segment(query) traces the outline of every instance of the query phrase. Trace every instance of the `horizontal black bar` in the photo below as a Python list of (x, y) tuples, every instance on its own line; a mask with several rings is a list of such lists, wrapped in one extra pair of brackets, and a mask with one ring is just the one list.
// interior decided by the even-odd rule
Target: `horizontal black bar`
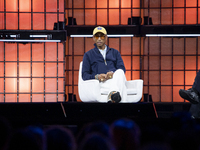
[[(0, 30), (0, 39), (27, 39), (25, 40), (34, 39), (42, 39), (53, 40), (57, 40), (66, 41), (67, 31), (65, 30)], [(31, 35), (45, 35), (48, 37), (31, 37)], [(12, 36), (15, 35), (15, 37)]]
[[(138, 35), (140, 32), (139, 25), (117, 25), (113, 26), (111, 25), (107, 25), (103, 27), (107, 28), (106, 29), (108, 34), (131, 34)], [(68, 36), (71, 35), (92, 35), (93, 31), (93, 29), (97, 26), (87, 26), (73, 25), (69, 25), (64, 28), (67, 30), (67, 34)], [(128, 20), (127, 21), (128, 23)]]
[[(132, 34), (135, 36), (146, 36), (146, 34), (200, 34), (200, 25), (111, 25), (112, 26), (108, 25), (104, 26), (109, 34)], [(8, 36), (13, 35), (13, 34), (17, 36), (16, 39), (30, 39), (30, 35), (47, 35), (50, 40), (59, 40), (64, 41), (66, 40), (66, 36), (75, 35), (92, 35), (93, 29), (97, 26), (71, 25), (67, 25), (66, 27), (65, 25), (65, 30), (1, 30), (0, 33), (0, 38), (4, 39), (10, 37)]]
[[(108, 25), (104, 26), (109, 34), (133, 34), (134, 36), (141, 37), (146, 36), (146, 34), (200, 34), (200, 25), (193, 25)], [(92, 35), (93, 29), (97, 26), (91, 25), (92, 26), (76, 25), (67, 25), (66, 27), (65, 25), (65, 30), (1, 30), (0, 33), (0, 39), (3, 39), (10, 38), (10, 35), (16, 35), (16, 39), (30, 39), (30, 35), (47, 35), (47, 39), (53, 40), (57, 40), (66, 41), (66, 37), (72, 35)]]
[[(110, 25), (104, 26), (106, 29), (108, 34), (132, 34), (135, 36), (146, 36), (146, 34), (200, 34), (200, 25), (196, 25), (197, 24), (193, 25), (120, 25), (108, 26)], [(92, 35), (93, 29), (97, 26), (91, 26), (73, 25), (68, 25), (64, 28), (67, 30), (67, 36), (74, 35)], [(128, 20), (127, 21), (128, 23)]]
[(200, 25), (142, 25), (141, 28), (141, 35), (152, 34), (199, 34), (200, 32)]

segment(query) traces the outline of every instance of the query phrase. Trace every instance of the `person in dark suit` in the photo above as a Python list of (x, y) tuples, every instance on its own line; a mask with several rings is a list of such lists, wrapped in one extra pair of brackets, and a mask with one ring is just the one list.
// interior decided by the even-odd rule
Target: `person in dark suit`
[(200, 118), (200, 70), (199, 70), (196, 76), (193, 84), (192, 87), (187, 90), (181, 89), (179, 91), (179, 95), (184, 99), (188, 100), (191, 104), (190, 111), (192, 118)]

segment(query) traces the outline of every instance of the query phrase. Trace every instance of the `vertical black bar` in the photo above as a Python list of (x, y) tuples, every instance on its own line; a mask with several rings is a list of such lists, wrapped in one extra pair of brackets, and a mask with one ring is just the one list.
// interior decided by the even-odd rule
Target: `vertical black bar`
[(119, 0), (119, 25), (121, 25), (121, 0)]
[[(142, 53), (141, 50), (142, 52), (141, 46), (142, 42), (141, 42), (143, 39), (143, 51), (144, 49), (144, 45), (145, 41), (144, 43), (144, 38), (140, 37), (140, 55), (139, 53), (140, 57), (140, 79), (142, 79), (142, 67), (143, 69), (142, 65), (143, 57), (142, 58)], [(144, 15), (143, 3), (143, 0), (140, 0), (140, 9), (139, 7), (140, 11), (140, 15), (142, 19)], [(132, 4), (132, 0), (131, 3), (131, 18), (132, 16), (132, 8), (133, 10)], [(141, 12), (143, 8), (143, 16), (141, 16)]]
[[(68, 1), (64, 0), (64, 7), (63, 5), (64, 9), (64, 13), (65, 21), (65, 25), (67, 25), (68, 21), (69, 11), (68, 0), (66, 0)], [(66, 13), (66, 11), (67, 11), (67, 12)]]
[(198, 55), (199, 57), (198, 52), (198, 48), (199, 44), (198, 43), (198, 38), (200, 37), (196, 37), (196, 74), (198, 71)]
[(107, 0), (107, 25), (109, 25), (109, 0)]
[(30, 51), (31, 59), (30, 63), (31, 69), (30, 68), (31, 72), (30, 83), (30, 102), (32, 102), (32, 78), (33, 80), (32, 75), (32, 68), (33, 70), (32, 65), (32, 43), (30, 43), (30, 47), (31, 53)]
[[(74, 38), (72, 38), (72, 94), (74, 94)], [(73, 0), (72, 1), (72, 16), (73, 18), (74, 10), (74, 5)], [(74, 96), (72, 96), (72, 100), (70, 101), (74, 101)], [(73, 21), (72, 19), (72, 23), (73, 25)]]
[(162, 12), (162, 8), (161, 10), (162, 6), (162, 0), (160, 0), (160, 26), (162, 23), (162, 13), (161, 15)]
[(149, 51), (150, 43), (150, 38), (148, 36), (148, 51), (147, 49), (148, 53), (147, 56), (148, 54), (148, 59), (147, 57), (148, 61), (147, 60), (148, 64), (148, 74), (147, 72), (148, 76), (148, 84), (147, 82), (148, 90), (148, 95), (150, 90), (149, 78), (150, 80), (149, 74), (150, 76), (150, 71), (149, 67), (150, 69), (149, 64), (150, 61), (149, 60), (150, 55)]
[(45, 67), (46, 63), (45, 56), (45, 50), (46, 46), (44, 42), (44, 103), (46, 98), (45, 95), (45, 79), (46, 81), (45, 74)]
[(172, 101), (170, 102), (173, 102), (173, 86), (174, 88), (173, 81), (173, 69), (174, 71), (173, 64), (173, 55), (174, 51), (173, 44), (173, 36), (172, 39), (172, 46), (171, 44), (172, 48), (172, 55), (171, 53), (172, 57), (172, 63), (171, 61), (172, 65), (172, 75), (171, 73), (172, 77), (171, 75), (172, 79), (172, 83), (171, 81), (172, 86), (171, 91), (172, 89), (172, 98), (171, 96)]
[(150, 16), (150, 11), (149, 13), (150, 9), (150, 0), (148, 0), (148, 16)]
[(144, 48), (144, 39), (141, 37), (140, 38), (140, 49), (139, 47), (140, 51), (139, 55), (140, 59), (140, 79), (142, 79), (142, 74), (143, 70), (141, 69), (143, 69), (142, 64), (143, 59), (142, 52), (141, 53), (142, 49), (141, 47), (142, 41), (141, 43), (142, 39), (143, 39), (143, 50)]
[[(185, 80), (186, 77), (185, 72), (186, 74), (185, 66), (186, 68), (185, 63), (186, 56), (185, 53), (185, 43), (186, 41), (184, 36), (184, 90), (185, 88), (186, 84), (185, 86), (185, 82), (186, 78)], [(185, 103), (185, 100), (184, 101)]]
[(133, 51), (132, 53), (133, 49), (133, 44), (132, 40), (133, 42), (133, 37), (131, 37), (131, 44), (130, 42), (131, 46), (131, 79), (132, 81), (133, 68), (133, 64), (132, 66), (133, 62)]
[(174, 17), (174, 0), (172, 0), (172, 26), (174, 23), (173, 21)]
[[(161, 69), (162, 69), (161, 64), (162, 59), (161, 61), (162, 57), (162, 52), (161, 54), (162, 48), (161, 50), (162, 40), (160, 36), (159, 38), (159, 46), (160, 52), (159, 52), (160, 66), (159, 65), (160, 68), (159, 67), (160, 80), (159, 78), (160, 82), (159, 81), (160, 86), (159, 84), (160, 90), (160, 95), (159, 96), (160, 102), (162, 102), (161, 97), (162, 99), (161, 94), (162, 87), (161, 84), (161, 79), (162, 75), (161, 77), (162, 70)], [(162, 0), (160, 0), (160, 26), (162, 23), (161, 24), (162, 21), (161, 15), (162, 16), (161, 14), (162, 12), (161, 6), (162, 8)]]
[(161, 54), (162, 56), (161, 51), (161, 46), (162, 42), (161, 44), (162, 41), (160, 36), (159, 38), (159, 50), (160, 48), (159, 55), (159, 76), (160, 74), (159, 81), (159, 91), (160, 89), (159, 93), (160, 91), (159, 96), (160, 102), (162, 102), (161, 99), (161, 88), (162, 90), (161, 85)]
[[(141, 14), (142, 16), (141, 10), (142, 12), (142, 8), (143, 10), (143, 13), (144, 14), (144, 10), (143, 7), (142, 6), (142, 0), (140, 0), (140, 4), (139, 8), (140, 12), (140, 16), (142, 19), (144, 15), (142, 17)], [(132, 16), (132, 9), (133, 9), (132, 5), (133, 5), (131, 0), (131, 18)]]
[(5, 64), (5, 41), (4, 44), (4, 102), (6, 102), (5, 99), (5, 78), (6, 80), (5, 73), (5, 67), (6, 69)]
[(19, 102), (19, 45), (17, 42), (17, 102)]
[(186, 23), (186, 0), (184, 0), (184, 26)]
[(84, 26), (85, 24), (85, 10), (86, 12), (85, 8), (86, 10), (85, 5), (85, 0), (84, 1), (84, 16), (83, 14), (84, 18)]
[[(72, 94), (74, 94), (74, 38), (72, 38)], [(74, 100), (74, 96), (72, 96), (72, 103)]]
[(57, 0), (57, 30), (59, 30), (59, 23), (58, 25), (59, 19), (59, 0)]
[(31, 0), (31, 30), (33, 30), (33, 0)]
[[(132, 17), (132, 12), (133, 14), (132, 10), (133, 8), (132, 4), (133, 6), (132, 0), (131, 1), (131, 16), (129, 17)], [(142, 0), (140, 0), (140, 1), (141, 1)], [(127, 23), (128, 25), (128, 22)]]
[[(149, 56), (150, 58), (149, 54), (150, 56), (149, 50), (150, 44), (149, 39), (150, 41), (150, 37), (148, 37), (148, 51), (147, 49), (148, 53), (148, 59), (147, 57), (148, 61), (148, 84), (147, 82), (148, 89), (148, 93), (149, 95), (150, 88), (149, 81), (150, 77), (149, 76), (150, 72), (149, 67)], [(148, 0), (148, 17), (150, 13), (149, 14), (150, 9), (149, 11), (150, 7), (149, 5), (151, 4), (149, 4), (150, 0)], [(148, 100), (149, 102), (149, 99)]]
[(197, 5), (196, 8), (197, 10), (197, 14), (196, 21), (197, 19), (196, 24), (198, 24), (198, 0), (197, 1)]
[[(66, 9), (65, 7), (66, 7), (66, 0), (64, 0), (63, 10), (64, 10), (64, 20), (66, 21), (66, 12), (65, 12), (65, 9)], [(65, 23), (67, 23), (65, 22)], [(66, 24), (65, 25), (66, 25)]]
[[(74, 17), (74, 4), (73, 0), (72, 0), (72, 19)], [(74, 24), (73, 19), (72, 20), (72, 26)]]
[[(68, 49), (68, 56), (66, 57), (68, 57), (67, 61), (67, 65), (68, 65), (66, 68), (68, 71), (66, 74), (68, 75), (67, 77), (68, 77), (67, 81), (68, 81), (67, 85), (68, 87), (68, 91), (67, 92), (69, 93), (69, 41), (69, 37), (67, 37), (68, 45), (67, 44), (68, 48), (67, 51)], [(68, 100), (69, 102), (69, 97)]]
[[(174, 81), (174, 75), (173, 77), (174, 73), (174, 67), (173, 66), (174, 62), (173, 64), (174, 60), (174, 56), (173, 58), (174, 52), (174, 45), (173, 47), (174, 43), (174, 39), (172, 36), (172, 101), (171, 102), (175, 101), (173, 99), (174, 91), (173, 93), (174, 84), (173, 79)], [(172, 0), (172, 26), (174, 23), (174, 0)]]
[[(65, 88), (66, 78), (65, 69), (66, 63), (65, 59), (66, 55), (65, 57), (66, 53), (65, 51), (66, 49), (66, 42), (68, 42), (68, 40), (65, 40), (67, 41), (63, 43), (63, 62), (64, 60), (63, 67), (63, 77), (64, 77), (63, 81), (63, 85), (64, 93), (63, 100), (65, 103), (66, 99), (66, 86)], [(64, 12), (64, 18), (66, 21), (66, 17), (69, 15), (66, 15), (65, 10), (66, 4), (66, 0), (64, 0), (64, 7), (63, 5), (64, 9), (63, 8)]]
[[(57, 74), (56, 72), (57, 76), (57, 79), (56, 77), (57, 83), (56, 87), (57, 85), (56, 91), (57, 95), (56, 93), (57, 103), (58, 101), (58, 81), (59, 83), (58, 78), (58, 68), (59, 70), (58, 66), (59, 68), (58, 59), (58, 51), (59, 47), (58, 46), (58, 42), (56, 42), (57, 50), (57, 63), (56, 61), (57, 65), (56, 63), (57, 67)], [(58, 25), (59, 19), (59, 0), (57, 0), (57, 28), (59, 31), (59, 23)]]
[(67, 42), (63, 43), (63, 62), (64, 60), (63, 65), (63, 77), (64, 77), (63, 81), (63, 85), (64, 93), (63, 100), (65, 103), (66, 99), (66, 93), (65, 95), (66, 91), (65, 85), (66, 81), (65, 83), (66, 79), (65, 72), (65, 68), (66, 64), (65, 66), (66, 62), (65, 59), (66, 51), (65, 53), (66, 47), (66, 43)]
[[(133, 44), (132, 40), (133, 42), (133, 37), (131, 37), (131, 79), (132, 81), (133, 69), (133, 64), (132, 66), (133, 62), (133, 51), (132, 53), (133, 49)], [(132, 15), (132, 0), (131, 1), (131, 17)]]
[(20, 22), (19, 15), (19, 0), (17, 1), (18, 3), (18, 31), (19, 29), (19, 20)]
[[(30, 43), (31, 53), (31, 63), (30, 61), (31, 65), (30, 63), (31, 68), (31, 72), (30, 85), (30, 102), (32, 102), (32, 79), (33, 81), (32, 76), (32, 68), (33, 70), (32, 65), (32, 43)], [(33, 0), (31, 0), (31, 30), (33, 30)]]
[(6, 30), (6, 0), (4, 0), (4, 30)]
[(44, 0), (44, 30), (46, 30), (46, 0)]
[(97, 25), (97, 0), (95, 0), (95, 25)]
[(57, 79), (56, 77), (57, 81), (57, 103), (58, 101), (58, 81), (59, 83), (58, 78), (59, 78), (58, 75), (59, 64), (58, 63), (59, 59), (58, 61), (58, 48), (59, 50), (58, 42), (56, 43), (57, 45)]

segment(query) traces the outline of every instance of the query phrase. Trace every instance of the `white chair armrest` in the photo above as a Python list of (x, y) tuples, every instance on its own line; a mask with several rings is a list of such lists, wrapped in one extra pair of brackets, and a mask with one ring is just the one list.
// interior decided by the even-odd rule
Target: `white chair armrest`
[(143, 92), (143, 80), (141, 79), (136, 79), (138, 80), (134, 80), (126, 81), (125, 85), (126, 84), (127, 89), (136, 89), (137, 92), (136, 93), (138, 94), (134, 95), (134, 99), (129, 99), (128, 102), (137, 102), (141, 100)]
[(126, 83), (125, 83), (127, 88), (138, 88), (139, 85), (143, 85), (143, 80), (142, 79), (139, 79), (135, 80), (126, 81)]
[(99, 81), (94, 79), (90, 80), (88, 80), (79, 82), (78, 90), (80, 98), (83, 102), (96, 102), (100, 101), (101, 97), (100, 88)]

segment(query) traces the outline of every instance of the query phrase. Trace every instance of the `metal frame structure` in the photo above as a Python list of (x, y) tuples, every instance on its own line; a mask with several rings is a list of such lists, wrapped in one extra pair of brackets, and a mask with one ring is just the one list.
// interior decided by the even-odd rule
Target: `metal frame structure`
[[(10, 2), (8, 0), (4, 0), (4, 9), (0, 13), (4, 13), (4, 29), (0, 31), (0, 42), (3, 42), (3, 46), (4, 60), (0, 62), (3, 63), (4, 76), (1, 76), (0, 79), (4, 78), (4, 85), (3, 90), (0, 94), (1, 96), (3, 93), (3, 101), (6, 102), (5, 97), (8, 94), (17, 94), (17, 101), (15, 102), (20, 102), (19, 97), (20, 94), (30, 94), (30, 102), (35, 102), (32, 99), (33, 94), (42, 94), (44, 99), (39, 102), (46, 102), (46, 94), (52, 94), (56, 95), (56, 101), (65, 101), (65, 51), (66, 31), (64, 30), (59, 30), (59, 24), (54, 24), (54, 29), (49, 30), (47, 27), (47, 20), (46, 16), (49, 14), (56, 14), (56, 18), (55, 22), (59, 22), (59, 20), (65, 20), (65, 14), (64, 9), (65, 5), (65, 1), (62, 1), (62, 11), (60, 11), (60, 0), (57, 0), (56, 12), (47, 12), (47, 0), (43, 0), (44, 4), (44, 9), (39, 12), (33, 11), (33, 0), (30, 0), (30, 11), (26, 12), (27, 11), (20, 11), (20, 0), (17, 0), (17, 11), (6, 11), (6, 4)], [(16, 43), (17, 49), (16, 48), (17, 57), (16, 61), (5, 61), (6, 50), (5, 45), (8, 43)], [(43, 61), (33, 61), (32, 56), (33, 44), (37, 43), (43, 43), (43, 54), (44, 56)], [(47, 61), (45, 54), (47, 42), (52, 42), (56, 44), (56, 53), (57, 57), (55, 61)], [(30, 44), (30, 61), (19, 61), (19, 44)], [(17, 14), (18, 18), (17, 17), (18, 23), (17, 28), (11, 30), (6, 27), (6, 20), (7, 14)], [(34, 25), (33, 18), (33, 14), (44, 14), (44, 19), (43, 30), (35, 30), (33, 26)], [(24, 30), (20, 28), (20, 14), (30, 14), (30, 30)], [(13, 77), (5, 76), (6, 64), (11, 62), (16, 63), (17, 69), (17, 76)], [(17, 79), (17, 92), (6, 92), (5, 88), (6, 83), (5, 83), (7, 78)], [(30, 77), (25, 77), (19, 76), (19, 63), (30, 63)], [(45, 75), (39, 77), (34, 77), (32, 74), (33, 69), (32, 67), (33, 63), (37, 64), (38, 63), (44, 63), (43, 71), (44, 70), (43, 74)], [(19, 80), (25, 78), (30, 79), (30, 92), (19, 92)], [(44, 89), (43, 92), (33, 92), (32, 86), (32, 79), (43, 79), (43, 85)], [(54, 63), (57, 67), (56, 72), (56, 76), (48, 77), (45, 74), (45, 70), (47, 66), (45, 64), (47, 63)], [(56, 92), (46, 92), (45, 81), (47, 79), (56, 79)], [(59, 43), (61, 43), (63, 51), (62, 52), (63, 57), (61, 62), (58, 58), (58, 51)], [(63, 79), (63, 88), (62, 86), (63, 91), (59, 92), (58, 86), (59, 82), (59, 79)], [(63, 75), (59, 76), (58, 72), (58, 67), (61, 63), (63, 66)], [(63, 99), (59, 100), (59, 94), (63, 95)], [(63, 15), (63, 18), (60, 18), (60, 15)]]
[[(109, 7), (109, 0), (107, 0), (107, 8), (101, 8), (97, 6), (97, 0), (94, 1), (95, 7), (89, 8), (85, 6), (87, 0), (82, 0), (83, 6), (79, 7), (75, 7), (74, 0), (69, 0), (71, 5), (67, 5), (65, 9), (66, 11), (66, 15), (69, 17), (75, 18), (75, 11), (83, 11), (83, 16), (82, 21), (76, 20), (78, 25), (73, 24), (71, 25), (67, 25), (66, 28), (70, 37), (70, 44), (73, 48), (68, 48), (68, 54), (65, 56), (70, 59), (72, 67), (65, 70), (71, 72), (72, 78), (70, 78), (72, 82), (65, 85), (71, 87), (70, 92), (74, 93), (76, 91), (74, 89), (78, 86), (75, 81), (76, 74), (77, 70), (75, 61), (84, 55), (75, 54), (74, 49), (76, 38), (83, 37), (84, 45), (84, 54), (87, 50), (85, 45), (86, 39), (91, 36), (92, 30), (95, 26), (99, 25), (97, 19), (97, 10), (107, 10), (107, 24), (103, 26), (108, 28), (111, 27), (110, 31), (117, 35), (119, 31), (121, 35), (122, 34), (132, 34), (135, 36), (129, 38), (133, 41), (134, 38), (140, 38), (139, 43), (140, 51), (140, 55), (134, 55), (132, 49), (130, 55), (123, 54), (123, 50), (121, 48), (122, 37), (114, 37), (117, 38), (119, 42), (119, 48), (118, 50), (122, 53), (122, 57), (131, 56), (131, 62), (132, 62), (134, 56), (139, 56), (140, 59), (140, 70), (134, 69), (131, 63), (131, 69), (127, 71), (131, 71), (131, 78), (133, 71), (139, 71), (141, 78), (146, 80), (146, 83), (144, 80), (144, 93), (151, 94), (152, 91), (151, 88), (156, 88), (157, 90), (153, 94), (158, 95), (156, 101), (154, 98), (155, 95), (152, 95), (155, 102), (186, 102), (180, 98), (179, 100), (173, 95), (178, 95), (177, 88), (184, 88), (186, 89), (192, 85), (192, 83), (190, 84), (186, 83), (187, 76), (187, 72), (193, 71), (197, 72), (199, 68), (198, 63), (199, 56), (198, 43), (200, 32), (199, 17), (199, 8), (200, 8), (198, 0), (194, 6), (187, 6), (189, 5), (187, 0), (184, 0), (183, 4), (177, 5), (175, 0), (172, 0), (170, 4), (165, 6), (162, 0), (153, 1), (149, 0), (140, 0), (140, 7), (132, 7), (133, 1), (130, 1), (131, 5), (129, 8), (122, 8), (121, 4), (123, 0), (119, 0), (119, 8), (113, 8)], [(131, 16), (134, 16), (133, 9), (139, 9), (142, 20), (144, 16), (152, 17), (153, 25), (143, 25), (143, 23), (140, 25), (122, 25), (121, 18), (122, 14), (121, 13), (122, 9), (126, 9), (131, 11)], [(119, 25), (113, 25), (109, 23), (109, 10), (119, 10)], [(186, 47), (186, 43), (188, 39), (192, 39), (196, 42), (195, 47), (196, 45), (196, 54), (188, 54)], [(86, 14), (85, 16), (87, 10), (95, 10), (95, 18), (94, 25), (87, 25), (86, 20)], [(184, 43), (183, 45), (184, 49), (183, 54), (175, 54), (174, 44), (176, 44), (176, 39), (183, 39)], [(189, 9), (196, 9), (196, 20), (194, 24), (188, 24), (187, 11)], [(187, 56), (193, 56), (196, 60), (195, 69), (190, 69), (186, 68), (186, 60)], [(182, 84), (174, 84), (174, 73), (181, 70), (184, 74)], [(180, 9), (184, 10), (183, 11), (183, 24), (178, 24), (174, 21), (175, 17), (176, 10)], [(171, 46), (170, 50), (170, 54), (164, 54), (161, 50), (163, 46), (163, 40), (166, 40), (166, 37), (170, 42)], [(185, 69), (175, 69), (174, 62), (177, 56), (184, 57), (183, 68)], [(162, 58), (171, 57), (170, 69), (163, 69), (161, 65)], [(150, 41), (153, 39), (156, 39), (158, 46), (160, 50), (157, 54), (152, 54), (151, 49), (152, 45)], [(162, 81), (162, 73), (167, 71), (171, 72), (169, 84), (164, 84)], [(150, 73), (155, 71), (159, 71), (159, 75), (157, 76), (158, 84), (153, 84), (149, 81), (151, 80)], [(158, 57), (158, 69), (153, 69), (150, 62), (152, 57)], [(162, 15), (164, 10), (170, 11), (171, 13), (169, 16), (168, 22), (165, 21)], [(169, 98), (163, 97), (163, 89), (171, 87)], [(156, 10), (158, 12), (157, 21), (154, 17), (152, 12)], [(133, 43), (131, 42), (130, 46), (133, 50)], [(117, 30), (113, 29), (112, 26), (118, 28)], [(147, 62), (146, 66), (144, 66), (144, 62)], [(109, 44), (109, 38), (108, 40), (108, 46)], [(144, 46), (146, 42), (147, 46)], [(127, 29), (131, 28), (132, 30)]]

